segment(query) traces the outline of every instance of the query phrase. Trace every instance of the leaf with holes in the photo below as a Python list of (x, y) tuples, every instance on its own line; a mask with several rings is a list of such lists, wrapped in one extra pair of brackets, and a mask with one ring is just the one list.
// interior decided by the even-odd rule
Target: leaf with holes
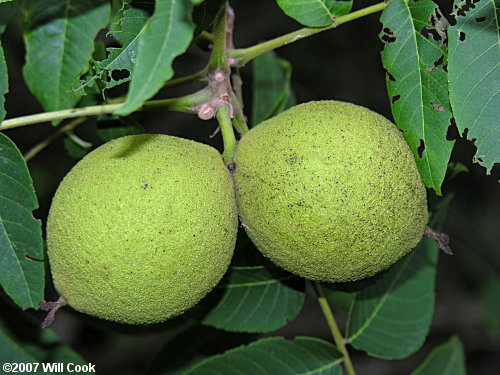
[(342, 361), (342, 355), (333, 344), (319, 339), (307, 337), (297, 337), (292, 340), (287, 340), (281, 337), (275, 337), (258, 340), (248, 345), (229, 350), (223, 354), (211, 357), (195, 365), (182, 375), (230, 374), (245, 375), (297, 375), (301, 374), (316, 375), (342, 375), (341, 365)]
[(423, 343), (427, 335), (431, 323), (434, 306), (434, 289), (437, 258), (437, 245), (435, 241), (429, 238), (425, 237), (416, 248), (367, 287), (358, 293), (351, 308), (347, 328), (347, 340), (356, 349), (365, 351), (371, 356), (388, 359), (402, 359), (417, 351)]
[(32, 213), (34, 209), (38, 208), (38, 204), (26, 163), (16, 146), (8, 137), (0, 132), (0, 163), (1, 167), (0, 180), (0, 284), (8, 295), (12, 298), (17, 305), (24, 309), (31, 307), (38, 308), (38, 303), (43, 299), (44, 279), (44, 271), (42, 238), (40, 221), (34, 219)]
[(83, 0), (79, 1), (63, 0), (27, 0), (22, 3), (26, 29), (24, 34), (26, 49), (26, 63), (23, 69), (24, 78), (31, 91), (41, 103), (46, 111), (51, 111), (74, 107), (83, 94), (83, 90), (75, 94), (74, 90), (79, 86), (79, 77), (87, 70), (94, 47), (93, 41), (99, 30), (107, 25), (110, 15), (110, 6), (108, 1), (102, 0)]
[(301, 1), (291, 0), (277, 0), (278, 4), (285, 14), (302, 24), (309, 27), (322, 27), (331, 25), (335, 18), (349, 13), (352, 7), (353, 1), (351, 0), (305, 0)]
[(458, 337), (452, 337), (450, 340), (434, 349), (420, 366), (409, 375), (466, 375), (464, 352), (462, 344)]
[(298, 315), (303, 305), (305, 296), (303, 280), (293, 275), (280, 270), (274, 267), (257, 266), (253, 267), (232, 267), (224, 280), (217, 288), (221, 295), (218, 304), (203, 318), (203, 324), (230, 331), (245, 332), (265, 332), (272, 331), (284, 326)]
[(467, 139), (473, 140), (477, 148), (477, 152), (473, 160), (484, 166), (489, 174), (494, 164), (500, 162), (500, 75), (499, 20), (494, 0), (477, 0), (472, 3), (461, 0), (455, 0), (454, 9), (456, 24), (448, 29), (449, 42), (448, 75), (450, 91), (450, 100), (457, 126)]
[(154, 14), (146, 23), (139, 39), (139, 48), (134, 69), (131, 78), (131, 82), (126, 101), (115, 113), (122, 116), (129, 114), (141, 106), (143, 102), (155, 95), (165, 82), (173, 76), (172, 61), (186, 50), (193, 36), (194, 25), (190, 18), (193, 6), (189, 0), (181, 0), (165, 1), (157, 0)]
[(254, 59), (252, 64), (253, 74), (252, 104), (251, 123), (254, 126), (265, 120), (274, 116), (294, 105), (294, 98), (290, 83), (292, 71), (291, 65), (288, 61), (277, 58), (273, 52), (269, 52)]
[(381, 39), (385, 44), (382, 54), (382, 62), (388, 73), (386, 80), (388, 92), (391, 101), (392, 113), (397, 126), (404, 131), (404, 135), (415, 156), (417, 165), (426, 186), (433, 188), (440, 196), (441, 188), (454, 142), (446, 140), (447, 130), (450, 125), (451, 113), (448, 98), (447, 74), (445, 70), (446, 59), (444, 42), (446, 21), (435, 4), (429, 0), (393, 0), (383, 12), (380, 19), (383, 24)]
[(138, 42), (142, 32), (150, 14), (149, 7), (144, 5), (154, 5), (147, 2), (141, 4), (144, 8), (136, 8), (130, 7), (124, 10), (122, 18), (111, 25), (109, 33), (120, 43), (122, 47), (111, 47), (107, 48), (108, 55), (106, 59), (94, 62), (95, 66), (96, 74), (83, 82), (80, 88), (91, 84), (98, 79), (104, 79), (105, 83), (105, 88), (109, 89), (126, 82), (130, 81), (130, 75), (136, 62), (138, 51)]

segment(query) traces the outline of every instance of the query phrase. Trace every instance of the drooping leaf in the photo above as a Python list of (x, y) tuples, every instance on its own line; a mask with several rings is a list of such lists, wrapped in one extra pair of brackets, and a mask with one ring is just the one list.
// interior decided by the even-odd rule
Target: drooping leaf
[(305, 337), (297, 337), (292, 340), (287, 340), (281, 337), (274, 337), (256, 341), (248, 345), (233, 349), (222, 354), (211, 357), (197, 364), (182, 375), (232, 374), (245, 375), (321, 375), (342, 375), (342, 370), (341, 366), (342, 356), (333, 344), (315, 338)]
[(126, 101), (115, 113), (122, 116), (127, 115), (141, 106), (143, 102), (155, 95), (165, 82), (173, 76), (172, 61), (186, 50), (193, 36), (194, 25), (191, 19), (192, 3), (187, 0), (179, 0), (165, 1), (157, 0), (154, 14), (146, 23), (139, 39), (139, 48), (135, 66), (132, 73), (130, 86)]
[(290, 83), (292, 71), (291, 65), (288, 61), (277, 58), (273, 52), (269, 52), (254, 59), (252, 64), (253, 74), (252, 103), (251, 124), (254, 126), (265, 120), (274, 116), (294, 105), (294, 98)]
[(386, 82), (394, 119), (397, 126), (405, 132), (404, 136), (413, 152), (421, 175), (426, 186), (433, 188), (439, 195), (454, 142), (446, 140), (447, 129), (450, 125), (451, 113), (448, 96), (447, 72), (443, 69), (446, 63), (445, 34), (445, 20), (432, 0), (393, 0), (383, 12), (380, 19), (383, 24), (381, 39), (385, 44), (382, 54), (382, 61), (387, 73)]
[(389, 359), (399, 359), (404, 358), (415, 352), (423, 343), (427, 335), (432, 318), (434, 306), (434, 287), (437, 257), (437, 244), (426, 236), (419, 245), (372, 284), (358, 293), (350, 311), (347, 329), (348, 342), (356, 349), (366, 351), (370, 356)]
[(266, 332), (275, 330), (285, 325), (296, 317), (300, 311), (304, 302), (303, 280), (281, 270), (264, 266), (257, 266), (253, 267), (232, 267), (228, 275), (218, 287), (222, 292), (221, 299), (217, 304), (204, 318), (201, 323), (229, 331), (246, 332)]
[(25, 161), (14, 143), (4, 134), (0, 133), (0, 164), (1, 168), (0, 179), (0, 284), (4, 290), (14, 301), (18, 305), (24, 309), (31, 307), (38, 308), (38, 303), (43, 299), (44, 279), (43, 249), (41, 227), (40, 221), (34, 219), (32, 211), (39, 207), (30, 175)]
[(454, 116), (459, 130), (468, 140), (473, 140), (478, 150), (474, 157), (474, 161), (485, 167), (489, 175), (494, 164), (500, 162), (500, 61), (498, 0), (479, 0), (471, 3), (463, 0), (454, 0), (454, 12), (456, 19), (456, 24), (448, 29), (449, 42), (448, 74), (450, 93), (450, 100)]
[(213, 23), (217, 17), (218, 17), (227, 1), (228, 0), (207, 0), (194, 8), (193, 13), (193, 21), (195, 22), (196, 26), (194, 33), (195, 37), (205, 30), (209, 28)]
[(95, 81), (99, 79), (104, 80), (106, 90), (129, 81), (130, 77), (137, 59), (138, 49), (138, 44), (141, 34), (150, 15), (150, 11), (149, 7), (154, 4), (147, 2), (141, 3), (141, 8), (130, 7), (124, 10), (122, 18), (111, 25), (109, 33), (120, 43), (122, 47), (111, 47), (107, 48), (109, 56), (101, 61), (95, 61), (95, 74), (82, 83), (82, 86), (90, 85)]
[(464, 352), (461, 341), (456, 337), (452, 337), (450, 340), (434, 349), (420, 366), (409, 375), (466, 375)]
[(322, 27), (331, 25), (336, 17), (344, 15), (350, 12), (353, 2), (352, 0), (305, 0), (301, 1), (291, 0), (277, 0), (278, 4), (285, 14), (302, 24), (309, 27)]
[(110, 6), (107, 0), (48, 0), (44, 1), (32, 0), (25, 0), (23, 4), (23, 11), (25, 16), (26, 30), (24, 35), (26, 47), (26, 63), (23, 69), (24, 78), (30, 89), (43, 106), (46, 111), (51, 111), (74, 107), (82, 95), (83, 91), (74, 92), (79, 85), (79, 77), (87, 70), (94, 46), (93, 41), (99, 30), (107, 25), (110, 14)]

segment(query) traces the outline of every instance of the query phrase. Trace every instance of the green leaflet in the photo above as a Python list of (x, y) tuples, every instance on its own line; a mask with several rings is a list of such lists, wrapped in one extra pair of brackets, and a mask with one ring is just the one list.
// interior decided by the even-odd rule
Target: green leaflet
[(465, 0), (454, 0), (454, 12), (456, 19), (456, 24), (448, 29), (449, 40), (448, 75), (450, 90), (450, 100), (457, 126), (460, 132), (464, 134), (464, 138), (474, 141), (478, 151), (473, 160), (484, 166), (489, 174), (494, 164), (500, 162), (500, 72), (499, 63), (500, 59), (499, 30), (498, 1), (492, 0), (481, 0), (475, 1), (469, 6)]
[(193, 15), (193, 20), (196, 24), (196, 28), (194, 32), (195, 37), (199, 35), (203, 31), (208, 29), (219, 15), (227, 1), (225, 0), (206, 0), (198, 6), (194, 8)]
[[(109, 33), (123, 46), (119, 48), (113, 47), (107, 48), (109, 55), (101, 61), (94, 61), (96, 73), (95, 75), (82, 82), (82, 86), (91, 85), (94, 81), (99, 79), (104, 80), (105, 89), (109, 89), (126, 82), (130, 81), (130, 75), (133, 70), (136, 60), (138, 52), (138, 44), (141, 34), (148, 19), (149, 15), (148, 11), (144, 9), (131, 7), (124, 10), (121, 19), (111, 25)], [(122, 76), (116, 76), (120, 72)]]
[(44, 279), (44, 269), (41, 225), (40, 221), (34, 219), (32, 211), (39, 207), (26, 163), (16, 146), (8, 137), (0, 132), (0, 163), (1, 167), (0, 180), (0, 259), (0, 284), (17, 305), (24, 309), (31, 307), (38, 308), (38, 303), (43, 299)]
[(444, 20), (437, 7), (431, 0), (393, 0), (382, 13), (380, 20), (383, 24), (381, 39), (385, 44), (382, 54), (383, 65), (388, 73), (386, 80), (393, 116), (397, 126), (405, 132), (404, 136), (413, 152), (425, 185), (434, 189), (437, 194), (441, 195), (441, 185), (444, 179), (453, 144), (446, 139), (447, 130), (450, 125), (451, 114), (448, 96), (447, 74), (444, 68), (446, 61), (446, 50), (444, 44)]
[[(36, 319), (32, 315), (21, 312), (15, 307), (6, 303), (6, 301), (0, 301), (0, 308), (2, 312), (2, 320), (0, 320), (0, 364), (16, 362), (30, 364), (41, 363), (72, 363), (76, 365), (82, 365), (87, 363), (80, 355), (67, 346), (63, 344), (56, 334), (50, 329), (42, 329), (40, 325), (40, 320)], [(49, 373), (49, 370), (44, 372), (41, 364), (40, 364), (36, 372), (26, 371), (18, 371), (24, 375), (28, 373), (45, 374)]]
[(351, 308), (347, 328), (347, 339), (354, 348), (365, 351), (371, 356), (388, 359), (402, 359), (415, 352), (423, 343), (427, 335), (431, 322), (434, 306), (434, 287), (437, 257), (437, 245), (432, 239), (424, 238), (417, 247), (368, 286), (358, 293)]
[(291, 65), (288, 61), (279, 58), (272, 52), (268, 52), (254, 59), (252, 63), (253, 79), (252, 86), (252, 105), (251, 122), (252, 126), (256, 126), (261, 122), (276, 115), (285, 110), (295, 105), (295, 100), (290, 83), (292, 71)]
[(420, 366), (409, 375), (466, 375), (464, 352), (462, 344), (459, 338), (454, 336), (450, 340), (434, 349)]
[(228, 332), (210, 327), (196, 324), (183, 330), (164, 345), (157, 354), (152, 362), (146, 375), (181, 375), (196, 364), (201, 361), (212, 355), (221, 353), (235, 347), (250, 343), (258, 338), (258, 334), (247, 334)]
[(353, 1), (351, 0), (305, 0), (301, 1), (291, 0), (277, 0), (278, 4), (285, 14), (302, 24), (309, 27), (322, 27), (331, 25), (335, 18), (349, 13), (352, 7)]
[(221, 297), (217, 304), (202, 320), (203, 324), (230, 331), (243, 332), (265, 332), (272, 331), (284, 326), (290, 321), (296, 318), (303, 305), (305, 296), (303, 280), (274, 267), (258, 266), (254, 267), (232, 267), (227, 276), (216, 289), (221, 293)]
[[(4, 105), (5, 101), (4, 95), (9, 92), (8, 81), (8, 72), (3, 50), (1, 43), (0, 44), (0, 125), (4, 118), (6, 114)], [(15, 9), (17, 4), (11, 3), (0, 6), (0, 37), (5, 29)]]
[(26, 47), (26, 63), (23, 69), (24, 78), (30, 89), (43, 106), (46, 111), (51, 111), (74, 107), (84, 92), (74, 92), (79, 85), (79, 78), (88, 68), (88, 64), (94, 48), (94, 39), (98, 31), (107, 25), (110, 17), (110, 6), (107, 0), (25, 0), (22, 7), (25, 17), (26, 29), (24, 36)]
[(3, 48), (0, 42), (0, 126), (5, 117), (6, 113), (4, 105), (5, 103), (5, 99), (4, 95), (9, 92), (8, 81), (8, 75), (6, 62), (4, 57)]
[(157, 0), (155, 11), (144, 27), (139, 40), (139, 48), (134, 69), (132, 73), (131, 82), (126, 101), (115, 113), (122, 116), (129, 114), (141, 106), (143, 102), (155, 95), (165, 82), (173, 76), (172, 61), (186, 50), (193, 36), (194, 25), (191, 20), (192, 4), (189, 0), (177, 0), (165, 1)]
[(248, 375), (335, 375), (342, 375), (342, 355), (333, 344), (318, 339), (307, 337), (297, 337), (292, 340), (287, 340), (281, 337), (274, 337), (256, 341), (246, 346), (239, 347), (226, 352), (221, 355), (217, 355), (200, 362), (187, 371), (183, 375), (229, 374)]

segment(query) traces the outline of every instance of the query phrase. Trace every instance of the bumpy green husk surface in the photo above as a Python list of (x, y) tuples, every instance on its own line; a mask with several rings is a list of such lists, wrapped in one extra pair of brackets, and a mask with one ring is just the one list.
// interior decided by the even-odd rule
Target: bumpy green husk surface
[(237, 217), (232, 179), (218, 152), (209, 146), (188, 140), (164, 135), (132, 135), (114, 140), (96, 149), (79, 162), (62, 181), (54, 197), (47, 224), (48, 253), (56, 290), (77, 310), (102, 318), (130, 324), (141, 324), (159, 322), (180, 314), (194, 305), (216, 285), (226, 271), (233, 253), (237, 229)]
[(299, 105), (258, 125), (243, 137), (237, 148), (235, 180), (239, 214), (249, 236), (262, 253), (282, 268), (309, 279), (333, 282), (353, 281), (369, 277), (387, 268), (412, 249), (423, 236), (427, 221), (426, 193), (412, 153), (399, 130), (386, 118), (366, 108), (348, 103), (333, 101), (317, 101)]

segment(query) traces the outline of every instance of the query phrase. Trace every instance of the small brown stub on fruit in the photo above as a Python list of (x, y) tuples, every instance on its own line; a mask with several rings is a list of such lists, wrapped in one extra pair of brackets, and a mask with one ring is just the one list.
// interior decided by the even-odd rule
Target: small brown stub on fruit
[(433, 238), (437, 242), (439, 247), (445, 254), (449, 255), (453, 255), (453, 253), (450, 246), (449, 245), (449, 236), (443, 233), (437, 233), (433, 231), (429, 226), (425, 230), (425, 235), (428, 237)]
[(227, 168), (231, 174), (235, 174), (234, 173), (236, 170), (236, 163), (232, 162), (227, 164)]

